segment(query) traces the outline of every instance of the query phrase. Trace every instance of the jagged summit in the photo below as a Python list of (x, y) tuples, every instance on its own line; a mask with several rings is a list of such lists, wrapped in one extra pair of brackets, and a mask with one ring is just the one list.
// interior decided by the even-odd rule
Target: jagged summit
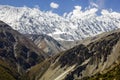
[(82, 39), (84, 38), (93, 36), (99, 34), (103, 32), (107, 32), (113, 30), (114, 30), (120, 27), (120, 13), (107, 11), (108, 10), (103, 10), (101, 11), (101, 15), (98, 16), (96, 13), (97, 12), (97, 8), (92, 8), (88, 10), (84, 11), (80, 11), (82, 10), (77, 8), (71, 12), (63, 16), (60, 16), (56, 14), (49, 11), (45, 12), (40, 10), (36, 8), (21, 7), (17, 7), (2, 5), (0, 7), (0, 20), (2, 20), (12, 26), (13, 29), (17, 30), (22, 33), (26, 34), (45, 34), (49, 35), (58, 40), (77, 40)]

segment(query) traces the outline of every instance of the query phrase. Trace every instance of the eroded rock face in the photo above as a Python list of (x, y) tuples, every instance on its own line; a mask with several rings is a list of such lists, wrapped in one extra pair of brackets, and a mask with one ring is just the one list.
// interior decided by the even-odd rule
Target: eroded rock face
[(79, 64), (78, 65), (82, 63), (83, 61), (87, 59), (94, 54), (90, 53), (90, 52), (86, 46), (82, 44), (80, 44), (80, 45), (73, 48), (74, 49), (69, 50), (62, 56), (61, 57), (59, 60), (59, 61), (61, 65), (61, 67), (65, 67), (63, 66), (68, 65), (70, 66), (75, 64)]
[[(86, 64), (82, 65), (81, 64), (81, 63), (79, 64), (80, 66), (76, 67), (76, 69), (66, 76), (65, 80), (72, 80), (77, 78), (79, 79), (86, 76), (91, 76), (97, 73), (98, 72), (104, 71), (104, 70), (108, 68), (117, 61), (117, 60), (120, 56), (119, 52), (118, 54), (116, 49), (115, 53), (114, 50), (113, 50), (119, 41), (120, 39), (120, 32), (117, 32), (113, 33), (104, 37), (97, 41), (93, 42), (92, 42), (88, 45), (86, 46), (88, 50), (89, 51), (85, 53), (85, 50), (83, 49), (76, 49), (80, 51), (81, 50), (84, 52), (80, 54), (87, 54), (85, 56), (86, 56), (91, 55), (88, 58), (84, 59), (84, 57), (84, 56), (81, 55), (83, 57), (79, 58), (82, 60), (83, 58), (84, 60), (82, 62), (85, 62), (86, 59), (90, 59), (89, 60)], [(116, 56), (116, 59), (112, 59), (112, 57), (113, 57)], [(114, 61), (109, 61), (109, 59), (111, 59)], [(78, 61), (74, 61), (76, 62), (79, 62), (80, 60)], [(73, 77), (76, 75), (77, 75), (77, 77)], [(117, 56), (114, 54), (117, 53)], [(71, 53), (70, 51), (69, 56)], [(112, 55), (111, 57), (109, 56)], [(119, 43), (118, 45), (120, 45)]]

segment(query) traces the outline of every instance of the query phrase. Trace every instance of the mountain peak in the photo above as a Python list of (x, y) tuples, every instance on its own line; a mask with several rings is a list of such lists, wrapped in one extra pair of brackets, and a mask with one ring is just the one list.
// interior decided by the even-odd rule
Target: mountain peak
[[(40, 10), (36, 8), (20, 7), (13, 7), (9, 6), (5, 7), (0, 6), (0, 20), (4, 21), (5, 22), (11, 26), (12, 26), (13, 29), (17, 30), (21, 33), (26, 34), (45, 34), (49, 35), (58, 40), (76, 40), (85, 39), (83, 38), (94, 36), (103, 32), (107, 32), (113, 30), (114, 30), (120, 27), (120, 14), (116, 12), (110, 12), (106, 10), (102, 10), (102, 14), (98, 16), (97, 14), (96, 16), (96, 10), (95, 8), (84, 11), (85, 12), (76, 10), (68, 14), (66, 14), (66, 17), (60, 16), (54, 13), (50, 12), (45, 12)], [(75, 17), (75, 14), (79, 14), (77, 15)]]

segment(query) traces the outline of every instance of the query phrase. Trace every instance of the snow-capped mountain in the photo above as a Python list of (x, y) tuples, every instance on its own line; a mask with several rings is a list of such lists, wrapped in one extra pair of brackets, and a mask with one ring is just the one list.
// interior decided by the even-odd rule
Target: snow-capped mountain
[(11, 26), (13, 26), (13, 29), (17, 30), (22, 33), (25, 34), (45, 34), (49, 35), (58, 40), (75, 40), (84, 39), (82, 38), (93, 36), (100, 33), (109, 31), (114, 30), (120, 27), (120, 13), (108, 11), (106, 10), (102, 10), (100, 15), (99, 16), (96, 14), (98, 10), (97, 8), (93, 8), (85, 10), (86, 11), (81, 11), (81, 7), (77, 6), (75, 8), (72, 12), (64, 14), (64, 16), (60, 16), (50, 11), (44, 12), (46, 11), (42, 11), (36, 8), (20, 7), (15, 7), (3, 5), (1, 5), (0, 8), (0, 20), (1, 20), (7, 23)]

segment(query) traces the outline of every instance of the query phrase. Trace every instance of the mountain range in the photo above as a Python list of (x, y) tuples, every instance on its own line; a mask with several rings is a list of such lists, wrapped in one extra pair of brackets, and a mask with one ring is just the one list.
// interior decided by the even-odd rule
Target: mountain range
[[(120, 13), (115, 12), (111, 12), (107, 10), (102, 10), (101, 15), (97, 15), (97, 8), (92, 8), (87, 10), (83, 12), (77, 9), (67, 14), (64, 14), (64, 16), (60, 16), (50, 11), (45, 12), (40, 10), (36, 8), (20, 7), (16, 7), (4, 5), (0, 5), (0, 61), (0, 80), (120, 80), (120, 24)], [(76, 15), (74, 14), (79, 13)]]
[[(44, 12), (46, 11), (42, 11), (36, 8), (20, 7), (16, 7), (5, 5), (0, 5), (0, 20), (4, 21), (5, 22), (11, 26), (12, 26), (12, 28), (18, 31), (23, 34), (45, 34), (50, 36), (57, 40), (68, 40), (66, 41), (85, 39), (83, 38), (94, 36), (103, 32), (107, 32), (119, 28), (120, 24), (120, 13), (115, 12), (111, 12), (107, 10), (103, 10), (101, 11), (101, 15), (97, 15), (97, 8), (92, 8), (87, 10), (83, 12), (78, 10), (76, 10), (73, 12), (69, 12), (71, 13), (64, 15), (66, 16), (60, 16), (50, 11)], [(75, 12), (77, 12), (79, 12), (79, 15), (76, 15)]]
[(97, 80), (101, 79), (110, 80), (114, 80), (114, 79), (118, 80), (120, 79), (119, 74), (120, 76), (119, 70), (120, 72), (120, 29), (109, 32), (103, 33), (101, 34), (87, 39), (81, 43), (70, 49), (59, 53), (50, 57), (50, 56), (45, 53), (39, 48), (32, 41), (21, 34), (15, 30), (13, 30), (10, 26), (5, 23), (1, 21), (0, 22), (0, 79), (3, 80)]

